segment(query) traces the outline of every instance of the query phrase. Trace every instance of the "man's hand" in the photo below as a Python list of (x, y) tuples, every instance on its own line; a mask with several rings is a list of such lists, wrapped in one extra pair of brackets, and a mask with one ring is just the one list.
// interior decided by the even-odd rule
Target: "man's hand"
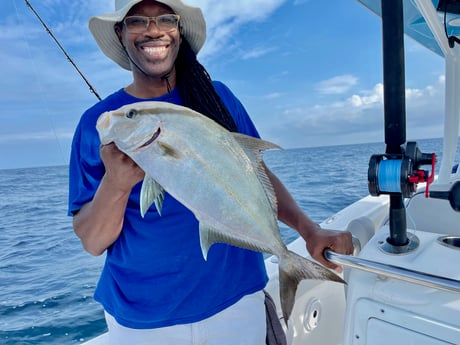
[(309, 237), (305, 238), (307, 249), (312, 257), (326, 267), (333, 269), (340, 273), (342, 271), (342, 267), (327, 260), (324, 255), (324, 251), (328, 249), (341, 254), (352, 254), (354, 249), (352, 242), (352, 236), (350, 232), (346, 231), (341, 231), (322, 229), (318, 225), (316, 230), (307, 232)]
[(108, 180), (112, 186), (123, 191), (130, 192), (133, 186), (135, 185), (143, 179), (145, 174), (143, 170), (128, 156), (119, 150), (114, 143), (112, 143), (105, 145), (101, 145), (100, 150), (100, 154), (106, 170), (104, 179)]

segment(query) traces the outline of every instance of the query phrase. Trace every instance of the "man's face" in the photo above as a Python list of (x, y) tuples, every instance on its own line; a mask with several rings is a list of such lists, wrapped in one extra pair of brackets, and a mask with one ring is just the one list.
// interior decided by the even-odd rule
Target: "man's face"
[[(162, 31), (156, 26), (155, 21), (150, 21), (148, 27), (142, 32), (131, 32), (124, 24), (121, 30), (117, 28), (117, 32), (130, 57), (141, 70), (150, 77), (161, 77), (172, 70), (179, 51), (181, 40), (180, 33), (178, 28), (166, 31)], [(162, 15), (175, 13), (169, 7), (152, 0), (145, 0), (132, 7), (127, 16), (135, 16), (156, 17)], [(136, 66), (132, 66), (133, 73), (136, 73)]]

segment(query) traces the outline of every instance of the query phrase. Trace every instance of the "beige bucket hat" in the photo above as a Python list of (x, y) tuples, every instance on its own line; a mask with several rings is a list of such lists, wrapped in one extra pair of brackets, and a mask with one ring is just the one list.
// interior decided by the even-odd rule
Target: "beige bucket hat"
[[(121, 22), (133, 6), (144, 0), (115, 0), (115, 12), (92, 17), (89, 19), (89, 28), (97, 43), (103, 53), (122, 67), (127, 70), (131, 70), (130, 61), (115, 32), (114, 27), (115, 23)], [(168, 6), (177, 14), (181, 16), (180, 22), (182, 35), (189, 43), (193, 51), (197, 54), (204, 44), (206, 37), (206, 24), (201, 9), (196, 7), (192, 7), (185, 4), (180, 0), (155, 0), (158, 2)]]

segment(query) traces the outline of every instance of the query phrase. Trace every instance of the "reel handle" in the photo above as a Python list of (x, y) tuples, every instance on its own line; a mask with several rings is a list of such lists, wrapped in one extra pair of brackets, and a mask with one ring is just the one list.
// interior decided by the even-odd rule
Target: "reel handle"
[(430, 190), (429, 195), (431, 198), (447, 200), (449, 201), (451, 206), (455, 211), (460, 212), (460, 181), (456, 181), (452, 186), (450, 190), (446, 191), (431, 191)]

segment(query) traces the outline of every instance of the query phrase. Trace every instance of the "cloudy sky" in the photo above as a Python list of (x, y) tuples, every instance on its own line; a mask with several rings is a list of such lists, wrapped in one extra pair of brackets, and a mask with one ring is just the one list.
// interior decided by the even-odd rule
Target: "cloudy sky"
[[(203, 7), (208, 26), (208, 41), (198, 57), (214, 78), (227, 84), (245, 105), (263, 137), (286, 148), (377, 142), (384, 142), (383, 121), (381, 21), (355, 0), (314, 1), (310, 0), (239, 0), (235, 1), (189, 0), (190, 4)], [(67, 164), (71, 137), (81, 114), (97, 100), (23, 0), (1, 0), (0, 5), (0, 82), (1, 87), (0, 106), (0, 168)], [(33, 6), (100, 95), (104, 97), (130, 83), (131, 74), (121, 69), (99, 51), (87, 28), (87, 20), (92, 15), (111, 12), (114, 0), (29, 0)], [(441, 136), (444, 86), (444, 61), (439, 57), (407, 38), (406, 43), (407, 139), (414, 140)]]

